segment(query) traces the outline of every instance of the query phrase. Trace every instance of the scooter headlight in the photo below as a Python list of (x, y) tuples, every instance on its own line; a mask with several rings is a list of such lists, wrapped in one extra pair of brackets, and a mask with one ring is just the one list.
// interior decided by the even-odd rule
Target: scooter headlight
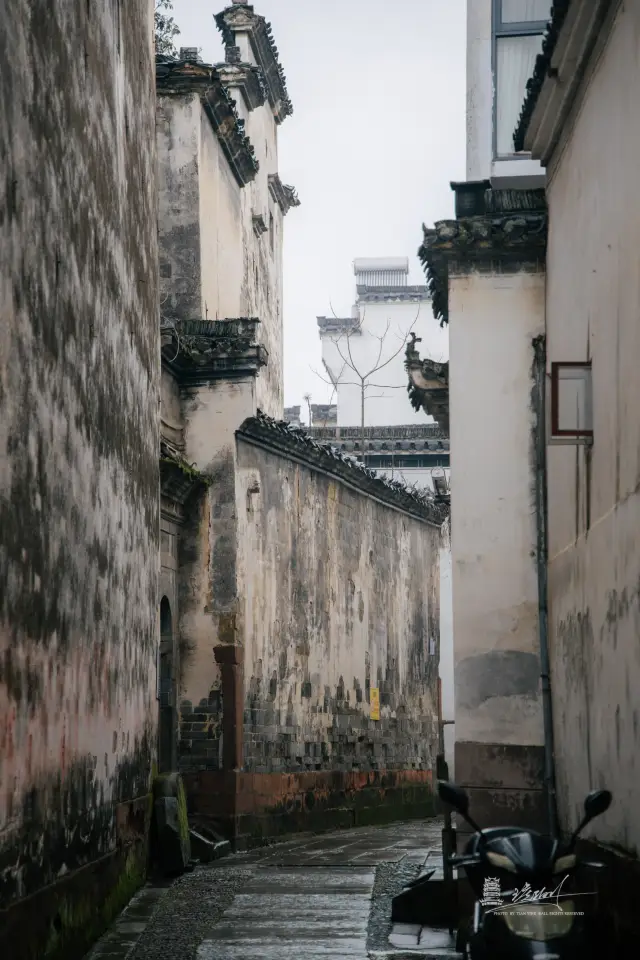
[(512, 873), (517, 873), (517, 868), (513, 862), (509, 858), (504, 855), (495, 853), (491, 851), (487, 851), (486, 856), (487, 860), (495, 867)]
[(499, 912), (512, 934), (526, 939), (545, 942), (567, 936), (573, 927), (575, 914), (575, 906), (573, 901), (568, 900), (560, 904), (553, 902), (546, 902), (523, 904), (515, 904)]
[(554, 864), (553, 869), (554, 876), (555, 875), (572, 870), (576, 865), (577, 859), (575, 854), (568, 854), (557, 859)]

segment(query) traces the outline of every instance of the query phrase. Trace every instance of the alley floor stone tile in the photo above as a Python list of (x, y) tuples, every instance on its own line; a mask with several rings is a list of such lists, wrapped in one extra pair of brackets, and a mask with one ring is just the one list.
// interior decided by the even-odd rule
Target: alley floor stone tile
[(135, 897), (106, 936), (85, 960), (168, 960), (276, 960), (365, 960), (371, 953), (372, 895), (379, 871), (391, 871), (395, 878), (384, 899), (378, 940), (385, 946), (380, 956), (396, 957), (399, 950), (387, 941), (390, 930), (390, 896), (399, 884), (416, 875), (427, 856), (440, 850), (441, 822), (434, 819), (336, 832), (330, 834), (297, 836), (283, 843), (227, 857), (180, 877), (169, 889), (147, 887)]
[(236, 897), (209, 939), (199, 947), (197, 960), (233, 960), (237, 957), (286, 958), (290, 957), (325, 958), (331, 960), (348, 956), (365, 960), (368, 918), (375, 875), (373, 870), (358, 868), (342, 868), (337, 877), (327, 868), (310, 867), (295, 893), (291, 893), (291, 874), (283, 873), (276, 867), (262, 867), (248, 886)]

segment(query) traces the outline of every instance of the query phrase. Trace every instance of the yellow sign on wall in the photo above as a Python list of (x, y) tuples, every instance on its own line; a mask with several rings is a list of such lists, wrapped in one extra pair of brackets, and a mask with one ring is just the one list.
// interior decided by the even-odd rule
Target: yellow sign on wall
[(380, 720), (380, 703), (379, 688), (370, 688), (370, 718), (373, 720)]

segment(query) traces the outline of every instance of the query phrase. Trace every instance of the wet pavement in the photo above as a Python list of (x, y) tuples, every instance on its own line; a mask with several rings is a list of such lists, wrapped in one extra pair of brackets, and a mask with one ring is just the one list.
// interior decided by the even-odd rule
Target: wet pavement
[(366, 957), (367, 929), (375, 871), (369, 867), (309, 867), (285, 868), (260, 866), (254, 878), (243, 892), (237, 896), (210, 939), (199, 946), (197, 960), (253, 960), (275, 958), (294, 960), (304, 956), (308, 960), (344, 960), (356, 957)]
[(236, 854), (187, 874), (169, 886), (146, 885), (85, 960), (272, 960), (298, 960), (336, 960), (392, 957), (456, 958), (446, 931), (391, 928), (391, 899), (409, 879), (417, 876), (426, 861), (439, 865), (442, 822), (434, 819), (379, 827), (370, 827), (313, 836), (308, 835), (250, 852)]

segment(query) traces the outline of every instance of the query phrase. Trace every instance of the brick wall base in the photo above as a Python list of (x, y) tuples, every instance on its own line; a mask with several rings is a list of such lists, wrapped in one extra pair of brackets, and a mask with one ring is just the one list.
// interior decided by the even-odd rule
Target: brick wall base
[(315, 832), (435, 816), (436, 806), (431, 771), (425, 770), (363, 772), (318, 771), (295, 774), (255, 774), (240, 772), (205, 772), (184, 774), (190, 814), (215, 820), (235, 845), (257, 846), (267, 840), (302, 831)]

